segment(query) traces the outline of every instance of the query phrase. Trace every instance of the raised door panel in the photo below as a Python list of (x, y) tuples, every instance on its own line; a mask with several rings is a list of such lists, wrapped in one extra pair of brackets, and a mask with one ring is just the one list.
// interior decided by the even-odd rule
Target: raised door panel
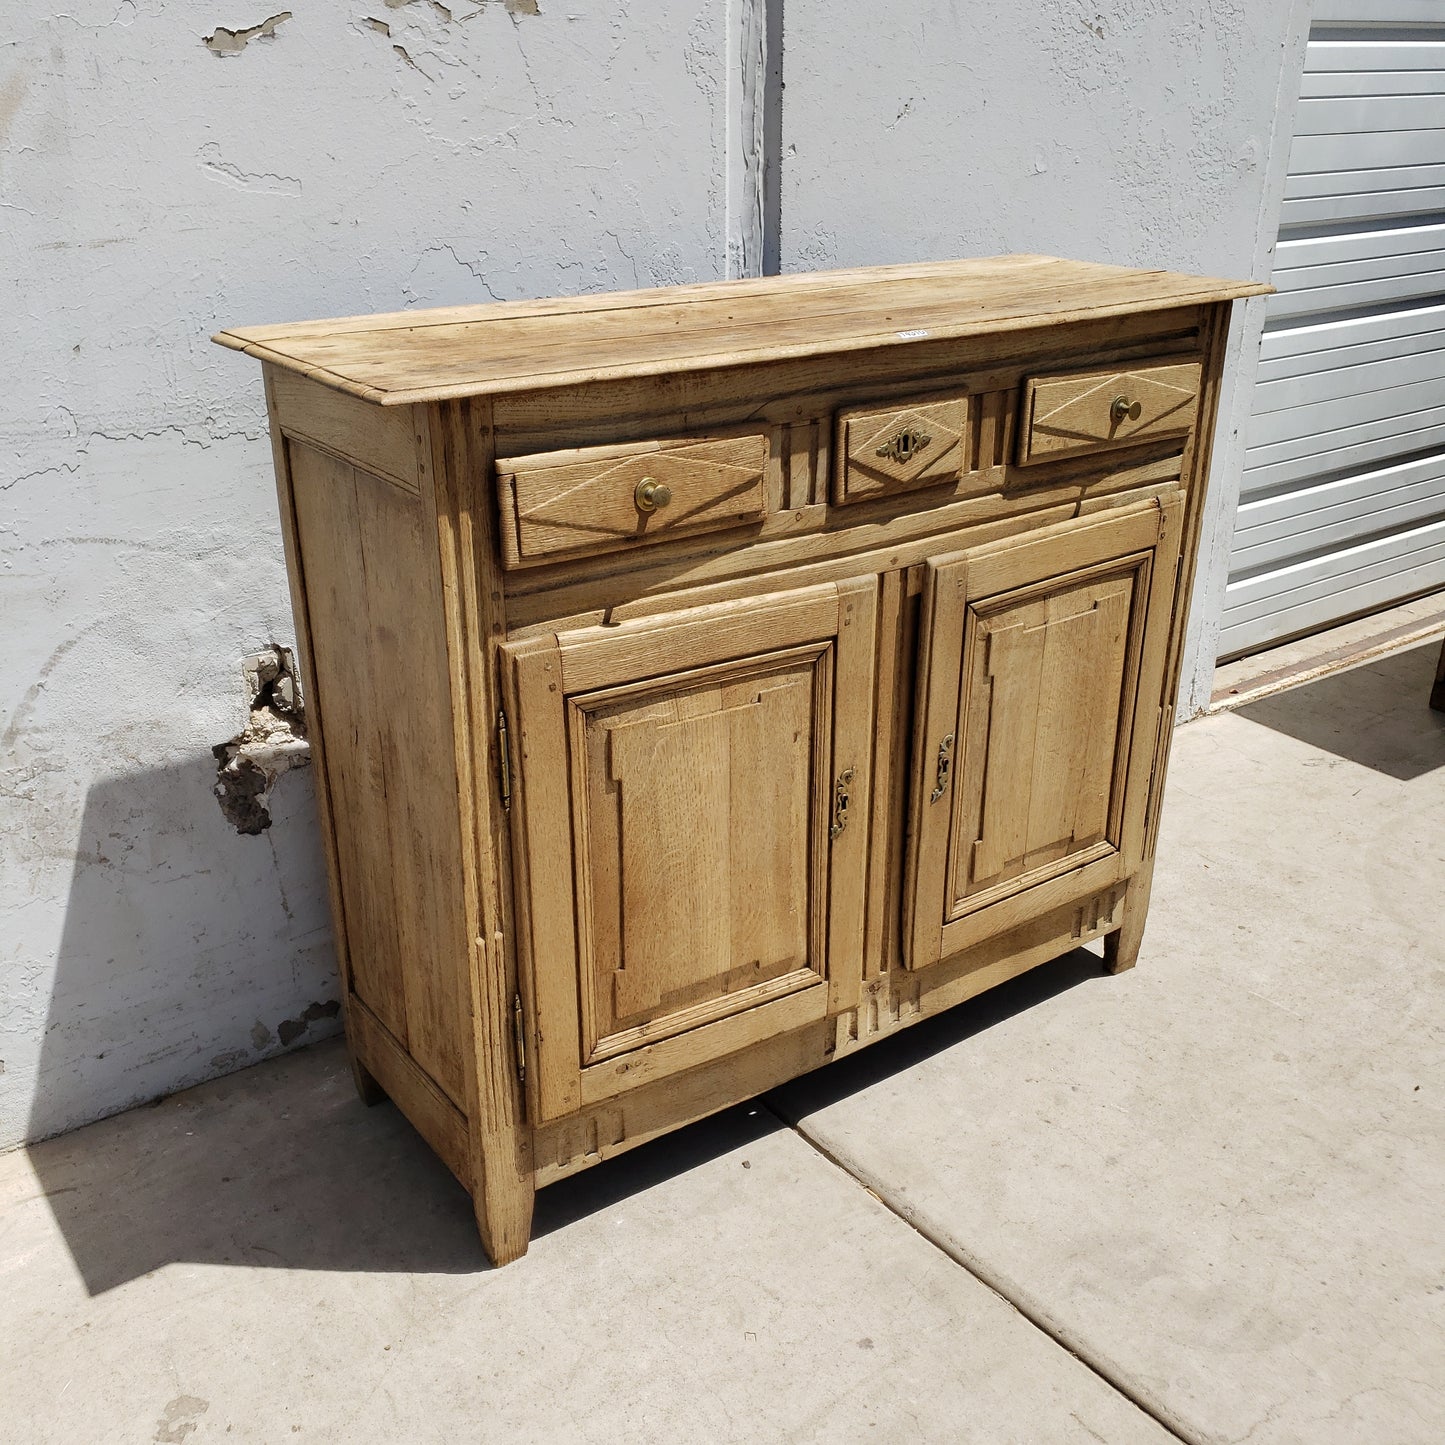
[(909, 966), (922, 967), (1022, 922), (1033, 912), (1111, 885), (1131, 874), (1142, 856), (1144, 811), (1158, 722), (1169, 617), (1179, 544), (1181, 503), (1174, 495), (1104, 516), (1064, 524), (1033, 537), (936, 558), (927, 565), (919, 714), (920, 766), (915, 785)]
[(549, 1120), (824, 1017), (854, 1002), (860, 985), (867, 827), (847, 821), (867, 806), (871, 756), (875, 583), (874, 578), (511, 644), (507, 650), (520, 753), (514, 832), (519, 927), (530, 994), (527, 1031), (538, 1058), (530, 1096), (537, 1120)]
[(816, 786), (815, 754), (824, 749), (831, 709), (830, 658), (825, 644), (706, 670), (690, 683), (669, 676), (569, 704), (572, 755), (581, 761), (573, 811), (589, 926), (582, 929), (583, 1059), (588, 1064), (637, 1046), (643, 1039), (689, 1027), (823, 980), (824, 947), (816, 935), (820, 911), (810, 909), (809, 858), (824, 797)]
[(1012, 598), (991, 611), (980, 607), (974, 614), (961, 752), (969, 761), (960, 811), (962, 826), (952, 861), (953, 914), (1010, 879), (1094, 848), (1111, 834), (1110, 813), (1117, 813), (1121, 700), (1131, 688), (1130, 623), (1138, 592), (1139, 566), (1128, 564), (1040, 595)]

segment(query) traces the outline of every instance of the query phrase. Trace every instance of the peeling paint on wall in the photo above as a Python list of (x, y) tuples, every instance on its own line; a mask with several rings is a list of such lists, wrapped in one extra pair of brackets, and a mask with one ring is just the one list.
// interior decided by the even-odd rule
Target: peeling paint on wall
[[(507, 14), (517, 15), (536, 16), (541, 14), (537, 0), (502, 0)], [(454, 11), (437, 0), (425, 0), (429, 5), (447, 21), (452, 20)], [(468, 20), (484, 12), (488, 8), (489, 0), (479, 0), (474, 9), (459, 18), (464, 21)], [(388, 8), (401, 9), (412, 4), (419, 3), (419, 0), (384, 0)]]
[(241, 53), (253, 39), (274, 39), (277, 28), (292, 17), (292, 11), (283, 11), (269, 17), (256, 25), (237, 31), (219, 27), (209, 36), (202, 37), (203, 44), (214, 54), (223, 58)]
[(240, 834), (257, 835), (269, 828), (272, 821), (268, 806), (271, 791), (280, 775), (310, 763), (310, 753), (305, 731), (304, 710), (290, 649), (276, 646), (246, 661), (244, 669), (251, 698), (248, 723), (241, 733), (212, 749), (218, 763), (215, 793), (223, 813)]
[(391, 50), (409, 67), (415, 70), (429, 80), (434, 78), (418, 64), (403, 46), (394, 43)]
[(333, 999), (323, 1002), (312, 1002), (298, 1017), (281, 1021), (277, 1026), (276, 1032), (282, 1046), (289, 1046), (308, 1031), (311, 1024), (318, 1021), (335, 1019), (339, 1015), (340, 1007), (339, 1000)]

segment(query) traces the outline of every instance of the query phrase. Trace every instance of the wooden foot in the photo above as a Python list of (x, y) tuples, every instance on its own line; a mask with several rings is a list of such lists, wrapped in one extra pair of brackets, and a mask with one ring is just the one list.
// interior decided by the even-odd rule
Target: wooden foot
[(1442, 641), (1442, 647), (1436, 675), (1429, 702), (1431, 708), (1438, 711), (1445, 712), (1445, 641)]
[(520, 1176), (516, 1173), (498, 1178), (502, 1171), (493, 1169), (490, 1178), (484, 1177), (473, 1196), (475, 1214), (483, 1248), (491, 1263), (499, 1268), (520, 1258), (527, 1252), (530, 1240), (535, 1193), (532, 1175)]
[(358, 1094), (366, 1107), (373, 1107), (385, 1101), (389, 1097), (375, 1078), (365, 1067), (353, 1052), (350, 1056), (351, 1069)]
[(1142, 942), (1145, 913), (1142, 908), (1133, 910), (1126, 908), (1123, 926), (1116, 932), (1106, 935), (1104, 939), (1104, 968), (1107, 973), (1116, 974), (1129, 970), (1135, 966)]

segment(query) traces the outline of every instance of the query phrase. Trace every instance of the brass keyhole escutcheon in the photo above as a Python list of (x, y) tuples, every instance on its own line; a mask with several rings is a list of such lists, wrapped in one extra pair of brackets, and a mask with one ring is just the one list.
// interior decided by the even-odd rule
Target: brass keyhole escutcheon
[(1117, 425), (1126, 420), (1138, 420), (1142, 413), (1142, 403), (1136, 399), (1131, 401), (1125, 394), (1120, 394), (1114, 398), (1111, 406), (1110, 415), (1112, 423)]
[(906, 427), (883, 445), (877, 448), (875, 454), (899, 463), (906, 463), (932, 443), (932, 436), (922, 432), (915, 427)]
[(951, 771), (952, 761), (952, 752), (956, 736), (950, 732), (941, 742), (938, 749), (935, 786), (930, 796), (930, 803), (936, 803), (943, 795), (947, 787)]
[(637, 483), (634, 493), (634, 500), (637, 510), (643, 513), (650, 513), (666, 507), (672, 500), (672, 491), (666, 484), (649, 477), (644, 477)]
[(835, 784), (835, 791), (833, 817), (829, 832), (830, 839), (835, 839), (846, 829), (850, 802), (850, 787), (855, 770), (850, 767), (842, 772), (838, 777)]

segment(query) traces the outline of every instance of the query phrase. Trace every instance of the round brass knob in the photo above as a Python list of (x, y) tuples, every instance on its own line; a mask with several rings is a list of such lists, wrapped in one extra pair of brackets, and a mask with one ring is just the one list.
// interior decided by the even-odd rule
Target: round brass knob
[(1138, 420), (1142, 412), (1142, 403), (1138, 400), (1131, 401), (1126, 395), (1120, 394), (1113, 399), (1110, 412), (1112, 422), (1116, 425), (1125, 420)]
[(664, 508), (669, 505), (672, 499), (671, 489), (666, 484), (649, 477), (643, 477), (637, 484), (634, 494), (635, 507), (641, 512), (648, 513)]

